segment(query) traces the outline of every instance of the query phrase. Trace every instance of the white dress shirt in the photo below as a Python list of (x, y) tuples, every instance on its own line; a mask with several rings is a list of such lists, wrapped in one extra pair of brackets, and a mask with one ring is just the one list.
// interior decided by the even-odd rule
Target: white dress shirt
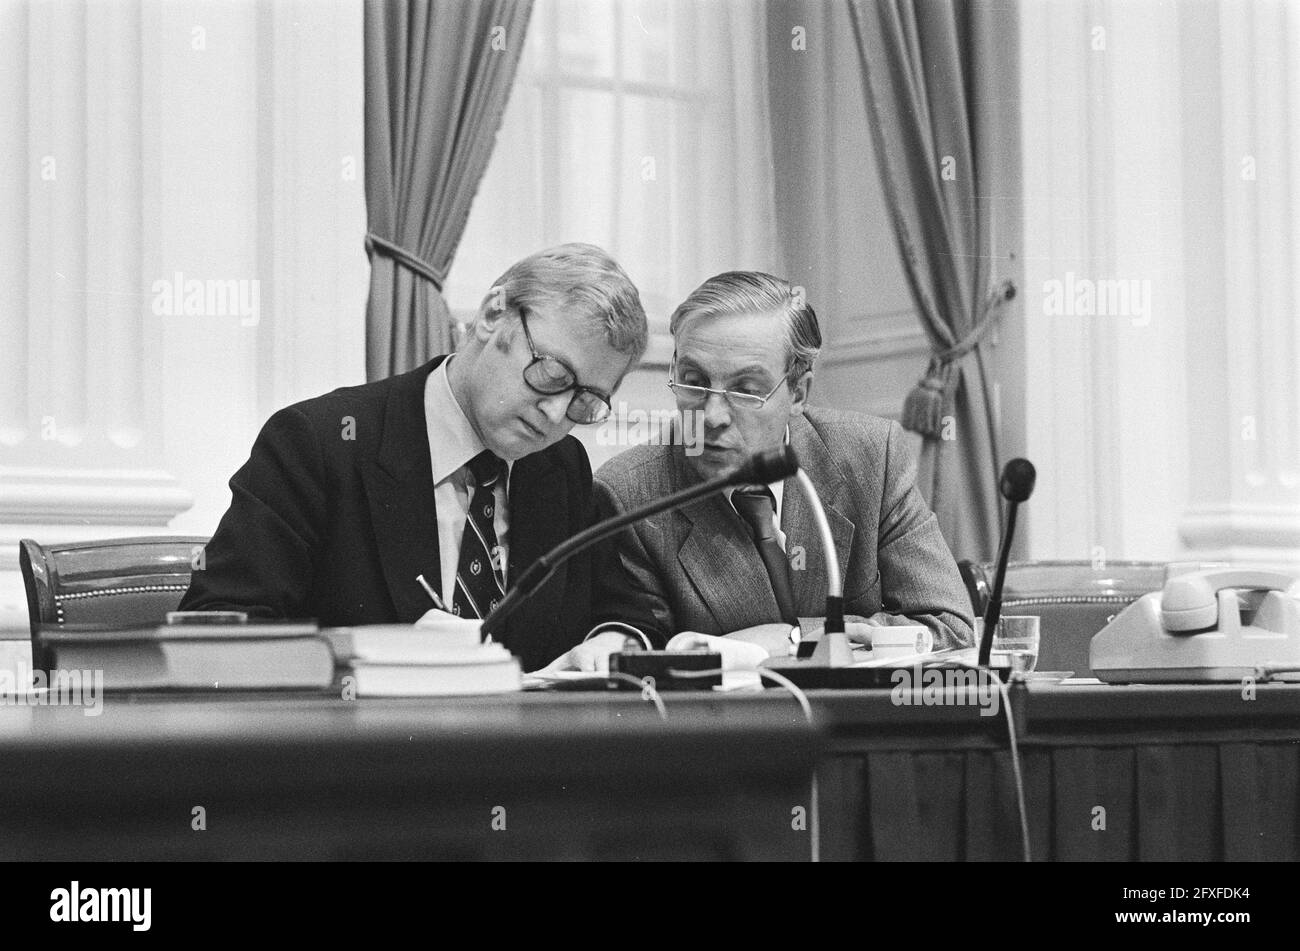
[[(486, 448), (478, 438), (450, 387), (447, 369), (453, 359), (449, 357), (429, 374), (425, 386), (424, 403), (437, 517), (441, 578), (441, 595), (448, 608), (452, 606), (461, 545), (474, 482), (466, 464)], [(508, 463), (506, 479), (497, 481), (494, 487), (494, 526), (504, 565), (508, 565), (509, 543), (508, 482), (513, 463)]]

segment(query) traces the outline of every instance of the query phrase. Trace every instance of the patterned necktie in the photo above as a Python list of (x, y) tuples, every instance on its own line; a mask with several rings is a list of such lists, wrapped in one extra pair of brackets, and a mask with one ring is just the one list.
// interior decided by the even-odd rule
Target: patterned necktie
[(461, 544), (451, 611), (458, 616), (468, 618), (483, 618), (497, 605), (505, 590), (504, 565), (494, 526), (495, 505), (494, 486), (505, 475), (506, 467), (500, 458), (485, 450), (473, 458), (467, 465), (472, 477), (471, 497)]
[(766, 567), (782, 620), (792, 625), (798, 624), (789, 572), (789, 565), (777, 539), (774, 523), (775, 500), (768, 486), (739, 486), (732, 494), (733, 505), (749, 527), (761, 558)]

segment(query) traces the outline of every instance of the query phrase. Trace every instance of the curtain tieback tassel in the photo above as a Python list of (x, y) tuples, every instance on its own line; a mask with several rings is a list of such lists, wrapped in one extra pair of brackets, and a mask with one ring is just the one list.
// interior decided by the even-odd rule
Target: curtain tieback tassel
[(951, 376), (951, 365), (932, 357), (925, 376), (915, 385), (906, 397), (903, 408), (901, 422), (906, 429), (919, 433), (926, 437), (938, 436), (942, 426), (942, 418), (948, 384)]
[(1013, 282), (1006, 280), (997, 285), (986, 298), (980, 320), (957, 345), (932, 354), (925, 376), (908, 392), (902, 411), (901, 424), (907, 429), (928, 438), (939, 437), (942, 427), (944, 409), (950, 397), (953, 384), (953, 368), (958, 362), (975, 349), (993, 325), (1002, 304), (1014, 298), (1016, 291)]

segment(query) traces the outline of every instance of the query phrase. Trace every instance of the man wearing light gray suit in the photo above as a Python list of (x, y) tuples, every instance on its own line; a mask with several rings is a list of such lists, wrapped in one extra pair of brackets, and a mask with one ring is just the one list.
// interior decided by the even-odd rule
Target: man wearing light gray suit
[[(606, 463), (597, 473), (594, 491), (603, 515), (629, 510), (694, 483), (733, 471), (749, 455), (790, 442), (826, 508), (843, 572), (845, 610), (852, 639), (869, 642), (873, 626), (921, 623), (932, 630), (936, 649), (973, 644), (970, 602), (936, 519), (915, 486), (915, 465), (897, 422), (807, 405), (821, 336), (814, 311), (787, 282), (759, 272), (729, 272), (707, 280), (678, 307), (670, 324), (675, 350), (670, 382), (683, 418), (675, 431), (695, 438), (632, 448)], [(773, 653), (787, 649), (793, 623), (816, 628), (824, 611), (828, 574), (821, 540), (802, 486), (793, 477), (781, 484), (740, 488), (634, 524), (619, 536), (596, 592), (595, 615), (633, 627), (649, 646), (660, 647), (682, 630), (760, 642)]]

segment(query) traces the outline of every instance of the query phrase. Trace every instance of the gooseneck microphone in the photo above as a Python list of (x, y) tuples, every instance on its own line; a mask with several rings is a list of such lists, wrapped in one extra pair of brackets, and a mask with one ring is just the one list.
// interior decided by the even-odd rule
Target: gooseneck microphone
[(1008, 502), (1007, 522), (1002, 538), (996, 570), (995, 580), (985, 612), (983, 633), (977, 661), (982, 668), (989, 665), (996, 626), (1000, 618), (1003, 590), (1010, 549), (1015, 529), (1017, 512), (1019, 504), (1029, 499), (1035, 486), (1036, 478), (1036, 469), (1027, 459), (1017, 458), (1008, 462), (1004, 468), (999, 484), (999, 492)]
[(799, 484), (812, 508), (815, 523), (822, 541), (828, 580), (824, 623), (821, 637), (814, 641), (802, 640), (798, 646), (796, 655), (799, 659), (810, 661), (810, 666), (829, 667), (843, 667), (853, 663), (852, 647), (845, 632), (842, 574), (834, 539), (823, 505), (811, 479), (805, 471), (801, 469), (796, 473)]
[(560, 565), (576, 554), (616, 533), (628, 525), (665, 511), (679, 508), (695, 500), (734, 485), (747, 484), (768, 484), (782, 480), (799, 471), (798, 458), (789, 446), (782, 447), (753, 455), (733, 473), (691, 486), (634, 510), (609, 518), (573, 536), (540, 557), (527, 568), (493, 610), (483, 619), (481, 629), (483, 637), (499, 635), (505, 619), (544, 584)]

